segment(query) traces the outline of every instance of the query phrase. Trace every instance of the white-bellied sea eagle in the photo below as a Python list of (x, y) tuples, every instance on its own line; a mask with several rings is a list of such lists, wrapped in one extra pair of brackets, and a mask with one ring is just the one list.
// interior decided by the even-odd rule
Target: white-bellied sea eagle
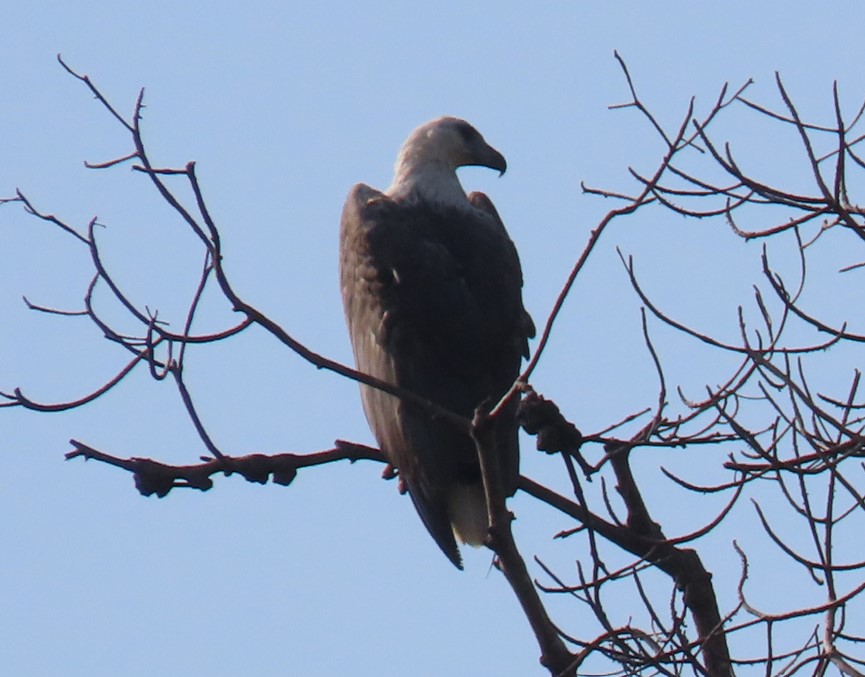
[[(384, 192), (359, 183), (351, 189), (342, 212), (340, 235), (340, 281), (345, 314), (358, 370), (407, 390), (470, 419), (477, 405), (486, 400), (498, 401), (518, 377), (522, 358), (528, 355), (528, 341), (535, 329), (522, 301), (522, 275), (517, 252), (488, 196), (477, 192), (466, 195), (455, 173), (459, 166), (486, 166), (504, 173), (507, 162), (468, 122), (447, 116), (422, 125), (411, 134), (398, 154), (393, 182)], [(452, 424), (390, 394), (361, 385), (363, 408), (380, 448), (401, 479), (428, 531), (454, 565), (463, 568), (456, 540), (480, 546), (487, 536), (488, 518), (476, 449), (471, 437)], [(506, 496), (514, 495), (519, 473), (518, 427), (514, 419), (516, 398), (496, 423), (497, 450)]]

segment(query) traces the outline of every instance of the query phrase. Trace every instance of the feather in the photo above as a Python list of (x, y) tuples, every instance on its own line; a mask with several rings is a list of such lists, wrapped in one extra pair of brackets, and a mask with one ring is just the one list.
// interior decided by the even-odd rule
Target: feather
[[(450, 182), (458, 166), (477, 163), (504, 170), (504, 158), (464, 121), (443, 117), (416, 130), (401, 151), (393, 185), (384, 193), (359, 183), (351, 190), (344, 206), (340, 231), (340, 284), (357, 369), (410, 391), (469, 419), (482, 401), (502, 396), (517, 378), (534, 327), (521, 301), (522, 276), (517, 252), (489, 198), (480, 193), (454, 195)], [(474, 442), (466, 433), (391, 395), (361, 385), (363, 407), (372, 430), (385, 456), (397, 469), (425, 526), (448, 558), (461, 569), (461, 558), (455, 538), (480, 546), (486, 531), (486, 507)], [(518, 429), (513, 416), (516, 400), (498, 421), (497, 440), (506, 494), (515, 493), (519, 471)]]

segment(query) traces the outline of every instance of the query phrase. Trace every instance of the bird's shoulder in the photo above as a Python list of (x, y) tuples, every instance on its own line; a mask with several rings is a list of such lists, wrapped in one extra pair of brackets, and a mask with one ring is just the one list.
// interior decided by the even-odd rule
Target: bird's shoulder
[(484, 193), (476, 191), (468, 194), (467, 198), (470, 204), (475, 208), (486, 214), (499, 224), (503, 225), (500, 217), (491, 199)]
[(534, 332), (521, 301), (522, 274), (517, 252), (493, 203), (484, 193), (472, 192), (463, 206), (392, 199), (384, 193), (364, 184), (356, 184), (349, 193), (343, 212), (341, 235), (344, 262), (365, 279), (374, 285), (388, 311), (391, 323), (407, 316), (413, 317), (424, 330), (459, 322), (468, 327), (484, 324), (492, 331), (531, 336)]
[(362, 183), (358, 183), (351, 188), (345, 200), (341, 220), (343, 228), (350, 226), (359, 227), (374, 218), (379, 218), (382, 213), (393, 209), (397, 206), (386, 194), (379, 190)]
[(462, 209), (447, 205), (432, 204), (411, 200), (396, 200), (379, 190), (361, 183), (352, 187), (346, 199), (341, 218), (341, 235), (342, 245), (369, 256), (371, 261), (413, 277), (427, 271), (437, 270), (440, 275), (457, 274), (464, 264), (461, 260), (474, 248), (465, 240), (474, 238), (475, 229), (468, 226), (467, 221), (485, 221), (490, 218), (489, 214), (467, 203)]

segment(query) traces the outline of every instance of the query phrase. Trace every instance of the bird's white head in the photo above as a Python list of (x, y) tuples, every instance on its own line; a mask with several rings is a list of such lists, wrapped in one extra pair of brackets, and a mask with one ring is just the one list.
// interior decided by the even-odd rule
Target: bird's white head
[(393, 182), (385, 193), (392, 198), (403, 201), (424, 200), (456, 206), (470, 206), (456, 174), (457, 168), (463, 166), (483, 166), (498, 170), (502, 175), (506, 169), (506, 161), (502, 154), (489, 145), (477, 130), (464, 120), (452, 117), (442, 117), (424, 124), (413, 131), (402, 147), (397, 158)]

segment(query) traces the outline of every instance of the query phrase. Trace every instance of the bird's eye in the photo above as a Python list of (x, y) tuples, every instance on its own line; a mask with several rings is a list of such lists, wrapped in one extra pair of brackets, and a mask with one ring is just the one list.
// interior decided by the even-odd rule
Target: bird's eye
[(457, 125), (457, 129), (461, 135), (464, 141), (468, 146), (476, 142), (480, 139), (480, 135), (474, 127), (463, 121), (459, 121), (461, 122)]

